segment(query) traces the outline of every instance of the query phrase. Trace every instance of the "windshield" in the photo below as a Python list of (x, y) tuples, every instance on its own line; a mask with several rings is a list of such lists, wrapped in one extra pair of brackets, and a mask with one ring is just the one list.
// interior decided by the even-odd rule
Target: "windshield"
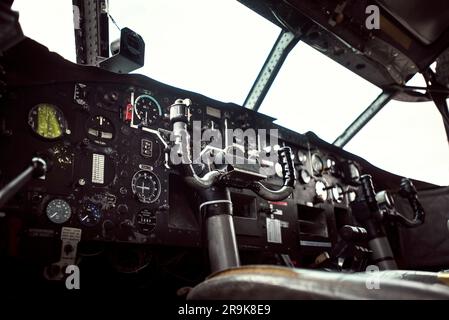
[(72, 1), (43, 0), (39, 1), (15, 0), (11, 8), (19, 12), (19, 22), (25, 36), (37, 41), (72, 62), (76, 62), (76, 57), (74, 31), (72, 5)]
[[(135, 71), (165, 83), (188, 90), (194, 91), (222, 101), (242, 104), (280, 31), (278, 27), (234, 0), (213, 1), (207, 0), (154, 0), (150, 1), (134, 0), (121, 1), (111, 0), (109, 4), (109, 13), (120, 28), (127, 27), (140, 34), (145, 42), (145, 66)], [(21, 24), (25, 34), (47, 46), (71, 61), (75, 61), (74, 33), (71, 1), (34, 1), (16, 0), (12, 9), (19, 11)], [(110, 22), (110, 42), (119, 38), (120, 32), (114, 24)], [(39, 19), (35, 16), (39, 11)]]
[(449, 147), (443, 123), (441, 116), (433, 102), (417, 103), (411, 103), (395, 101), (391, 101), (348, 143), (345, 149), (363, 157), (372, 163), (388, 171), (401, 175), (440, 185), (449, 185)]
[[(298, 132), (312, 131), (331, 144), (353, 121), (360, 113), (364, 111), (381, 92), (379, 88), (351, 72), (304, 43), (299, 43), (290, 53), (261, 106), (259, 111), (277, 118), (277, 123)], [(419, 103), (408, 103), (396, 101), (390, 101), (347, 145), (345, 149), (364, 158), (378, 167), (400, 175), (440, 185), (449, 185), (449, 148), (442, 119), (433, 102)], [(412, 85), (425, 86), (419, 74), (407, 84)]]
[[(127, 27), (139, 33), (146, 43), (145, 66), (135, 71), (177, 87), (197, 92), (219, 100), (242, 104), (280, 32), (279, 28), (235, 0), (210, 1), (204, 0), (154, 0), (150, 1), (134, 0), (123, 1), (111, 0), (109, 4), (109, 12), (119, 27)], [(380, 94), (381, 90), (309, 46), (300, 42), (290, 53), (261, 106), (259, 111), (278, 119), (277, 123), (298, 132), (314, 131), (320, 138), (332, 143), (357, 116)], [(411, 104), (391, 101), (345, 148), (380, 167), (402, 175), (438, 184), (449, 185), (449, 150), (441, 119), (432, 103)], [(44, 0), (40, 1), (15, 0), (13, 9), (19, 11), (21, 27), (26, 35), (40, 42), (69, 60), (75, 62), (75, 51), (72, 6), (71, 1)], [(110, 21), (110, 43), (119, 37), (119, 29)], [(396, 130), (399, 122), (402, 129)]]
[(321, 138), (331, 143), (381, 92), (379, 88), (353, 73), (306, 44), (300, 42), (289, 54), (260, 108), (259, 111), (278, 119), (276, 123), (298, 132), (312, 131)]

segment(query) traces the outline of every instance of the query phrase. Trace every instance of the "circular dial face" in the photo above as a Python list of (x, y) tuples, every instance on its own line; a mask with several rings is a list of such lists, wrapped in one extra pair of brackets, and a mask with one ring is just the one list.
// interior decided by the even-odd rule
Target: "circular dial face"
[(59, 199), (52, 199), (47, 205), (46, 210), (46, 214), (50, 221), (54, 222), (52, 223), (60, 224), (64, 223), (70, 219), (72, 211), (70, 206), (65, 200)]
[(311, 180), (311, 176), (310, 174), (306, 169), (302, 169), (300, 172), (300, 176), (299, 174), (301, 180), (304, 184), (308, 184)]
[(318, 174), (317, 175), (321, 174), (324, 168), (323, 159), (322, 161), (321, 157), (316, 154), (313, 154), (312, 157), (311, 162), (312, 160), (312, 167), (314, 174)]
[(326, 201), (328, 198), (328, 193), (326, 184), (322, 181), (318, 180), (315, 185), (316, 198), (321, 201)]
[(83, 205), (79, 213), (78, 212), (78, 217), (81, 224), (85, 226), (92, 227), (96, 225), (101, 219), (102, 215), (100, 207), (96, 204), (89, 201), (88, 201), (83, 204)]
[(33, 107), (30, 111), (28, 115), (28, 123), (33, 131), (34, 132), (41, 137), (51, 140), (59, 138), (63, 135), (67, 128), (67, 123), (63, 113), (59, 108), (54, 105), (45, 103), (41, 103)]
[(307, 158), (306, 153), (305, 155), (302, 151), (298, 151), (297, 153), (298, 157), (298, 160), (300, 164), (304, 164), (307, 160)]
[(335, 159), (330, 157), (331, 158), (327, 158), (326, 161), (325, 169), (328, 171), (331, 171), (329, 172), (334, 173), (336, 168), (336, 161)]
[(344, 199), (344, 192), (343, 188), (339, 185), (337, 183), (332, 189), (332, 194), (334, 201), (338, 202), (336, 203), (341, 203)]
[(90, 118), (87, 123), (87, 131), (88, 135), (92, 140), (98, 144), (102, 144), (103, 145), (112, 140), (114, 136), (115, 132), (114, 126), (111, 121), (101, 115), (97, 115)]
[(150, 171), (146, 170), (142, 170), (135, 173), (132, 179), (132, 189), (133, 193), (137, 196), (138, 200), (143, 203), (153, 203), (159, 198), (161, 190), (161, 186), (160, 182), (158, 178), (155, 174)]
[(135, 101), (135, 115), (139, 120), (142, 125), (146, 126), (150, 125), (159, 118), (162, 114), (162, 110), (159, 104), (156, 99), (149, 95), (140, 95)]
[(361, 175), (359, 170), (357, 166), (353, 163), (349, 163), (348, 168), (349, 166), (349, 176), (350, 174), (349, 180), (356, 183), (360, 181), (360, 175)]

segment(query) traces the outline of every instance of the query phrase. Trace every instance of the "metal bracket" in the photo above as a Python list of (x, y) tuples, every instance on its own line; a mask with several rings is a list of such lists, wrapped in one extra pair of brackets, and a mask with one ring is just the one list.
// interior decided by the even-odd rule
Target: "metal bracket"
[(332, 144), (336, 146), (342, 148), (372, 119), (394, 96), (396, 93), (396, 91), (383, 91), (354, 121), (348, 127)]
[(244, 107), (250, 109), (257, 111), (266, 95), (280, 69), (292, 48), (297, 44), (300, 38), (300, 34), (295, 34), (289, 31), (282, 30), (277, 39), (250, 91), (244, 102)]

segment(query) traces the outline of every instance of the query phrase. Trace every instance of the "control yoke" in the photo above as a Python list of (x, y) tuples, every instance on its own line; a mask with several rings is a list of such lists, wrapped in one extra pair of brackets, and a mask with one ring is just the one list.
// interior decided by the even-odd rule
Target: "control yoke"
[[(189, 106), (192, 102), (187, 99), (178, 99), (170, 108), (170, 120), (172, 129), (170, 149), (166, 151), (171, 152), (170, 156), (175, 155), (177, 160), (183, 160), (178, 163), (171, 161), (171, 165), (179, 166), (183, 171), (185, 181), (198, 192), (202, 199), (199, 209), (201, 216), (205, 221), (207, 236), (207, 242), (211, 271), (216, 272), (230, 268), (240, 266), (240, 261), (233, 220), (233, 208), (228, 186), (251, 190), (264, 199), (274, 201), (282, 200), (288, 197), (293, 191), (295, 179), (295, 172), (290, 148), (284, 146), (278, 150), (278, 161), (282, 168), (283, 178), (283, 186), (278, 190), (273, 190), (263, 185), (260, 181), (267, 178), (255, 169), (249, 171), (247, 167), (236, 164), (228, 164), (211, 168), (203, 175), (197, 174), (190, 155), (190, 136), (188, 129), (190, 118)], [(221, 156), (226, 156), (226, 150), (217, 151), (222, 152)], [(202, 166), (203, 171), (207, 166)]]
[(188, 132), (190, 99), (178, 99), (170, 108), (170, 119), (172, 127), (172, 133), (173, 137), (172, 150), (176, 150), (178, 156), (183, 160), (181, 165), (184, 170), (186, 182), (196, 189), (207, 189), (214, 185), (220, 184), (227, 187), (233, 187), (250, 189), (258, 195), (266, 200), (273, 201), (278, 201), (287, 198), (293, 191), (296, 178), (292, 156), (292, 150), (288, 147), (282, 147), (278, 149), (278, 161), (282, 168), (283, 178), (283, 185), (280, 189), (276, 190), (271, 189), (259, 182), (267, 177), (266, 176), (247, 170), (236, 165), (228, 165), (223, 168), (210, 170), (201, 177), (196, 172), (190, 156), (190, 135)]
[(405, 216), (396, 210), (392, 196), (386, 191), (382, 191), (376, 194), (376, 199), (379, 205), (383, 210), (385, 214), (385, 218), (391, 220), (398, 222), (401, 225), (408, 228), (413, 228), (423, 224), (425, 220), (425, 211), (418, 198), (417, 190), (410, 179), (403, 178), (400, 184), (400, 188), (398, 193), (402, 198), (407, 199), (413, 211), (413, 218), (411, 219)]
[(384, 220), (396, 221), (401, 225), (410, 228), (416, 227), (424, 223), (425, 213), (423, 208), (418, 199), (417, 192), (413, 184), (409, 179), (403, 178), (400, 185), (399, 195), (408, 200), (414, 212), (414, 219), (409, 219), (397, 211), (394, 205), (393, 197), (386, 191), (375, 192), (371, 175), (363, 175), (361, 178), (361, 187), (366, 204), (369, 209), (366, 215), (363, 210), (356, 214), (357, 218), (366, 228), (369, 240), (369, 245), (372, 251), (372, 258), (382, 270), (388, 270), (397, 269), (397, 267), (391, 247), (382, 224)]

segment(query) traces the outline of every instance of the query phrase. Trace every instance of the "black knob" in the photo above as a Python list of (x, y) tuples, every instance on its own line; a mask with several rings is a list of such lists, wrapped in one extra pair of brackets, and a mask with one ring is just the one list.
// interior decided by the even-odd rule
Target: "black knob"
[(118, 204), (117, 211), (118, 213), (122, 215), (127, 214), (128, 212), (128, 206), (124, 204), (120, 204), (119, 206)]
[(365, 228), (348, 225), (344, 225), (340, 230), (340, 235), (344, 241), (355, 242), (364, 241), (368, 240), (368, 234), (366, 229)]

